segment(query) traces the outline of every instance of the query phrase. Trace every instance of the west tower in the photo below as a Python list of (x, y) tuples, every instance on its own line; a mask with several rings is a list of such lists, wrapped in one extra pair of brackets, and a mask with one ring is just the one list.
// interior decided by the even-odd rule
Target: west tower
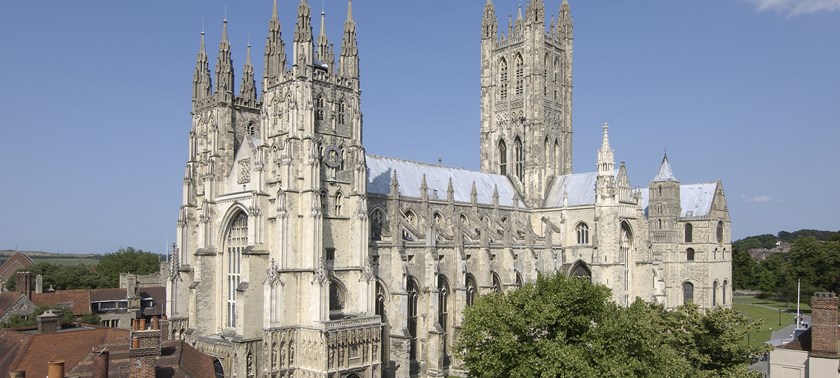
[(510, 17), (506, 32), (499, 33), (494, 4), (488, 0), (485, 6), (481, 32), (481, 171), (506, 175), (515, 183), (530, 207), (542, 206), (552, 177), (572, 173), (572, 86), (573, 28), (568, 2), (563, 0), (557, 20), (553, 17), (546, 28), (545, 7), (543, 0), (532, 0), (527, 6), (524, 19), (520, 7), (515, 21)]

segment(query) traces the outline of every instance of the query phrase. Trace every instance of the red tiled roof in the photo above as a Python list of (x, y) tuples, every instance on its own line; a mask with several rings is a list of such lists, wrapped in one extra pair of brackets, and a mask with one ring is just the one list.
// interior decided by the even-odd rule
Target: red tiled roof
[(15, 292), (0, 292), (0, 318), (23, 297), (25, 297), (25, 295), (21, 293)]
[(31, 300), (37, 306), (61, 306), (71, 310), (73, 314), (77, 316), (91, 313), (91, 297), (88, 290), (59, 290), (54, 292), (40, 293), (33, 293)]
[[(130, 334), (127, 329), (103, 328), (88, 329), (45, 334), (24, 334), (11, 330), (0, 330), (0, 349), (6, 351), (6, 346), (11, 346), (10, 353), (2, 353), (6, 356), (0, 356), (0, 370), (9, 369), (22, 369), (26, 371), (27, 376), (42, 377), (47, 375), (48, 361), (57, 359), (65, 361), (65, 371), (69, 371), (87, 356), (93, 348), (100, 348), (105, 345), (128, 345)], [(14, 342), (18, 345), (9, 345)]]
[(10, 279), (14, 274), (18, 270), (22, 268), (26, 268), (35, 264), (33, 260), (27, 255), (21, 252), (18, 252), (13, 255), (0, 266), (0, 281), (4, 281)]

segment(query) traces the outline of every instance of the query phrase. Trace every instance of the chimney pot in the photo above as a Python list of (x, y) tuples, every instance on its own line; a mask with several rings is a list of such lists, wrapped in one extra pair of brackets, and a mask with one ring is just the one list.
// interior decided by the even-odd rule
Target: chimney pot
[(48, 362), (48, 378), (64, 378), (64, 368), (65, 360), (53, 360)]

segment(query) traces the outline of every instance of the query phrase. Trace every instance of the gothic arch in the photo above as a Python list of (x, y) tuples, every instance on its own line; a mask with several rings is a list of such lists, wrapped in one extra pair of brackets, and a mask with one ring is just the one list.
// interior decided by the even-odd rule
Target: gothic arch
[(524, 175), (525, 155), (522, 141), (518, 135), (514, 141), (514, 154), (515, 174), (518, 179), (524, 183)]
[(579, 222), (575, 227), (575, 231), (577, 239), (577, 244), (589, 244), (589, 231), (590, 233), (589, 226), (584, 222)]
[(516, 53), (514, 60), (515, 91), (515, 95), (519, 96), (524, 93), (524, 60), (521, 53)]
[(506, 100), (508, 95), (508, 91), (509, 73), (508, 65), (506, 60), (503, 56), (499, 62), (499, 94), (501, 100)]
[(466, 306), (468, 307), (473, 305), (478, 293), (478, 287), (475, 278), (471, 273), (467, 273), (465, 278), (466, 296)]
[(448, 365), (449, 345), (448, 340), (450, 336), (450, 314), (452, 294), (450, 288), (449, 282), (446, 276), (442, 274), (438, 274), (438, 280), (437, 284), (438, 292), (438, 325), (441, 327), (442, 333), (441, 337), (442, 341), (442, 356), (444, 361), (444, 365)]
[(491, 291), (494, 292), (502, 292), (503, 290), (503, 286), (499, 276), (495, 271), (490, 271), (491, 275)]
[(592, 280), (592, 274), (590, 269), (586, 263), (581, 260), (577, 260), (571, 267), (569, 271), (569, 277), (585, 279), (591, 282)]
[(712, 307), (716, 307), (718, 304), (718, 296), (719, 284), (717, 279), (715, 279), (713, 283), (712, 294)]
[(249, 244), (248, 236), (249, 230), (248, 226), (249, 218), (245, 210), (235, 204), (230, 210), (226, 217), (220, 244), (221, 248), (221, 274), (217, 293), (219, 297), (219, 313), (223, 314), (220, 319), (224, 327), (231, 328), (237, 328), (238, 291), (241, 280), (241, 267), (242, 255)]
[(682, 283), (683, 295), (683, 303), (686, 304), (693, 303), (694, 301), (694, 285), (690, 281), (686, 281)]
[(375, 207), (370, 214), (370, 236), (371, 240), (377, 241), (382, 240), (383, 232), (387, 227), (387, 223), (386, 212), (380, 207)]
[(418, 309), (420, 294), (420, 288), (415, 279), (411, 276), (406, 276), (406, 291), (408, 298), (406, 316), (406, 323), (409, 339), (409, 361), (416, 361), (418, 357)]
[(507, 148), (505, 143), (503, 139), (500, 139), (498, 144), (499, 164), (499, 174), (503, 175), (507, 175)]
[(223, 245), (229, 228), (232, 222), (240, 213), (244, 213), (247, 217), (251, 216), (249, 215), (247, 207), (241, 203), (237, 201), (230, 206), (222, 219), (220, 224), (225, 226), (218, 228), (217, 239), (217, 245)]
[(336, 277), (332, 276), (329, 280), (329, 305), (330, 317), (331, 319), (340, 317), (346, 307), (348, 298), (348, 291), (345, 285)]

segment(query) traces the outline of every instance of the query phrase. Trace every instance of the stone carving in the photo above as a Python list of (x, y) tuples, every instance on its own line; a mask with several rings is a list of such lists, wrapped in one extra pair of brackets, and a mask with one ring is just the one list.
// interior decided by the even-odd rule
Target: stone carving
[(251, 181), (250, 172), (251, 166), (249, 157), (248, 159), (243, 159), (239, 161), (239, 173), (237, 183), (242, 184), (248, 183)]

